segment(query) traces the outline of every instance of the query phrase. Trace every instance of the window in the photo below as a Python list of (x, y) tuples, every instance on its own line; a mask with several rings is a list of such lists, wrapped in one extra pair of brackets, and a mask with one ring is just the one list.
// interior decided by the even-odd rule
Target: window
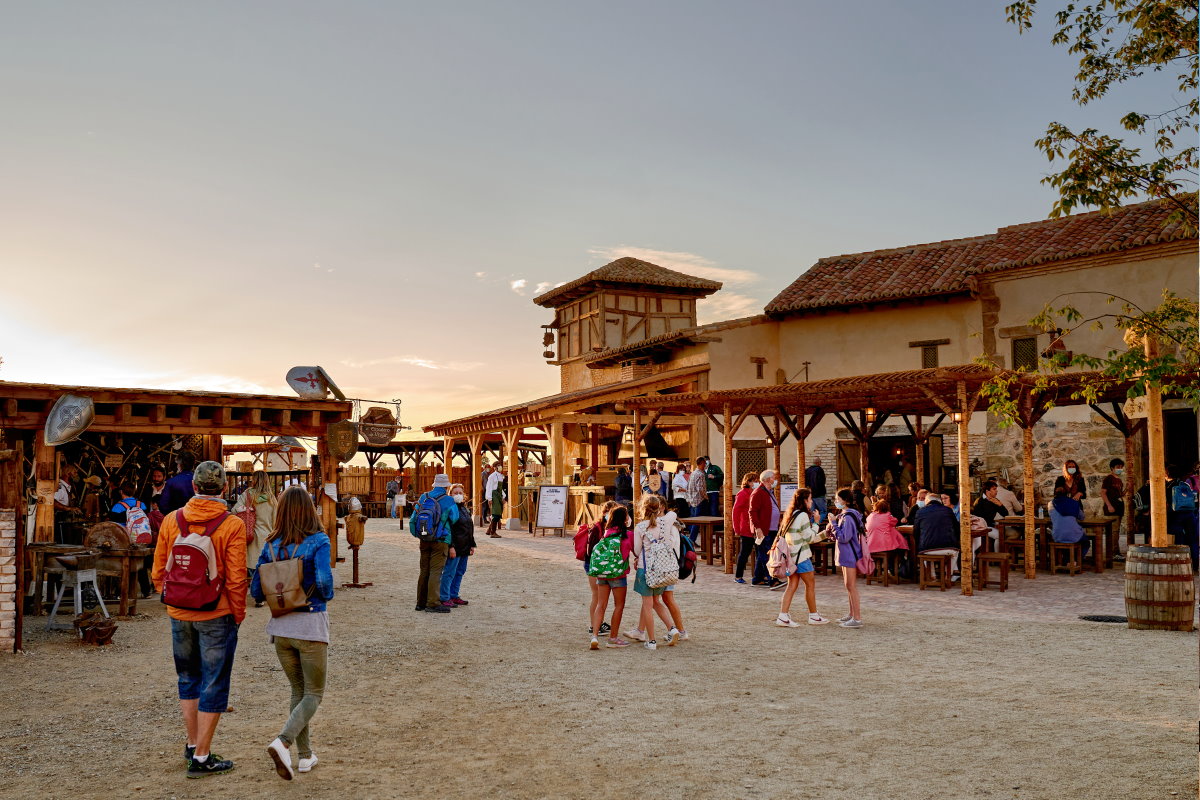
[(1012, 369), (1023, 369), (1027, 371), (1036, 371), (1039, 357), (1036, 337), (1025, 337), (1012, 339)]
[(921, 347), (921, 365), (923, 369), (936, 368), (938, 365), (938, 348), (934, 345), (927, 345)]

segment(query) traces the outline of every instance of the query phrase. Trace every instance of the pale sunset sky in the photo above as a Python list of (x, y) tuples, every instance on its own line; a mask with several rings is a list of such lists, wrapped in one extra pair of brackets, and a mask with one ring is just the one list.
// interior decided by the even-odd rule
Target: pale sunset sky
[(0, 287), (0, 380), (287, 393), (282, 377), (290, 366), (322, 364), (351, 397), (404, 400), (403, 423), (415, 427), (554, 393), (558, 372), (541, 358), (541, 329), (552, 315), (530, 303), (536, 293), (625, 254), (724, 282), (727, 288), (704, 305), (702, 321), (750, 315), (819, 257), (978, 234), (1046, 216), (1053, 195), (1037, 181), (1050, 169), (1032, 142), (1052, 119), (1113, 129), (1121, 112), (1171, 105), (1145, 88), (1085, 112), (1070, 103), (1073, 58), (1049, 44), (1052, 2), (1032, 34), (1021, 36), (1004, 19), (1003, 0), (583, 2), (518, 0), (144, 3), (4, 2), (0, 39)]

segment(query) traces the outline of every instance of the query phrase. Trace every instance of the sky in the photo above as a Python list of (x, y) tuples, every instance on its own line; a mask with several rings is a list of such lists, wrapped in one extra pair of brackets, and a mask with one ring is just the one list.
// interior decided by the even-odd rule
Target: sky
[(1071, 103), (1072, 57), (1050, 46), (1050, 2), (1034, 32), (1021, 35), (1004, 21), (1003, 0), (576, 2), (571, 0), (337, 1), (28, 3), (0, 0), (0, 298), (0, 379), (68, 384), (288, 393), (283, 377), (293, 365), (322, 365), (350, 397), (403, 401), (402, 423), (420, 426), (555, 393), (559, 375), (541, 356), (541, 327), (553, 316), (530, 302), (536, 293), (626, 254), (723, 282), (727, 287), (701, 306), (701, 322), (751, 315), (820, 257), (979, 234), (1047, 216), (1053, 193), (1038, 182), (1051, 168), (1032, 142), (1052, 119), (1112, 129), (1129, 108), (1163, 108), (1170, 96), (1132, 85), (1116, 100), (1081, 111)]

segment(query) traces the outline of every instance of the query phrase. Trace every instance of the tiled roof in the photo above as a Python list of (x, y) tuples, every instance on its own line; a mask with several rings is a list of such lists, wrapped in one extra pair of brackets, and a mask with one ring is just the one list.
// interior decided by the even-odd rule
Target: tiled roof
[(598, 268), (575, 280), (553, 289), (535, 298), (533, 302), (544, 307), (557, 307), (586, 292), (590, 284), (629, 284), (650, 287), (671, 288), (683, 290), (688, 294), (705, 296), (719, 290), (723, 285), (719, 282), (688, 275), (631, 257), (624, 257)]
[(994, 234), (821, 259), (772, 300), (764, 310), (769, 314), (914, 298), (966, 294), (974, 288), (973, 275), (1196, 237), (1196, 232), (1186, 232), (1180, 223), (1166, 223), (1173, 207), (1162, 201), (1151, 201), (1108, 212), (1095, 212), (1004, 227)]

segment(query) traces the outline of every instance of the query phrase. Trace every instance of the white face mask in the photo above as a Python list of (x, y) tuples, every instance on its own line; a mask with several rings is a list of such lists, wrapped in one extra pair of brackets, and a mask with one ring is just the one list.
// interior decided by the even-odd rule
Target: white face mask
[(1114, 469), (1114, 474), (1118, 476), (1122, 476), (1124, 473), (1124, 469), (1119, 467)]
[(927, 501), (924, 499), (920, 499), (915, 503), (919, 507), (923, 507), (926, 505)]
[(1077, 473), (1077, 469), (1073, 467), (1069, 467), (1067, 470), (1068, 474), (1073, 475)]
[(845, 509), (846, 505), (844, 501), (839, 498), (835, 500), (835, 504), (836, 508), (841, 509)]
[(460, 493), (456, 493), (452, 495), (453, 500), (457, 503), (463, 503), (465, 498), (463, 494)]
[(756, 489), (761, 485), (760, 483), (756, 481), (751, 483), (751, 487), (752, 489)]

